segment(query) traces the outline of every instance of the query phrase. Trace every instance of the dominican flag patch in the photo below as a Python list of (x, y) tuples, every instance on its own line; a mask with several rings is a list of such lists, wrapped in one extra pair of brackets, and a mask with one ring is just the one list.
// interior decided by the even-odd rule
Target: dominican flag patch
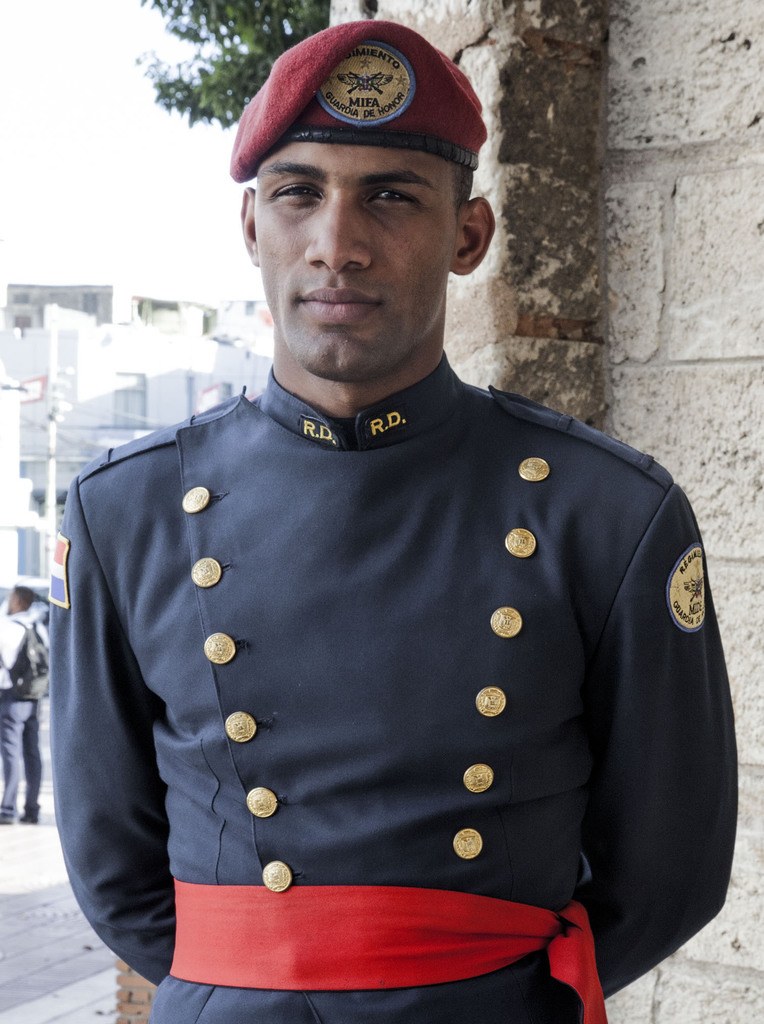
[(50, 601), (54, 604), (65, 609), (70, 609), (70, 605), (67, 564), (70, 547), (70, 541), (59, 532), (57, 540), (51, 568), (50, 593)]

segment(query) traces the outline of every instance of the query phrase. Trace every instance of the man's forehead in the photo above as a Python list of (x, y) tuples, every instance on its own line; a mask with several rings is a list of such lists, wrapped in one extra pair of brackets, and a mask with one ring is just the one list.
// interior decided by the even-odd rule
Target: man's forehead
[(258, 179), (301, 172), (317, 178), (331, 178), (351, 184), (385, 178), (425, 185), (431, 188), (446, 187), (452, 176), (452, 167), (446, 160), (430, 154), (388, 147), (305, 142), (292, 142), (279, 147), (264, 160), (258, 169)]

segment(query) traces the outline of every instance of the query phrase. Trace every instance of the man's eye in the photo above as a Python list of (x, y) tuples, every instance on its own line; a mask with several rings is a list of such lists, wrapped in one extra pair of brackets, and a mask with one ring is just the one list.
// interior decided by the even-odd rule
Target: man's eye
[(372, 198), (385, 201), (398, 202), (413, 202), (412, 197), (393, 189), (382, 189), (375, 193)]
[(272, 198), (311, 198), (319, 195), (314, 187), (306, 185), (291, 185), (278, 190)]

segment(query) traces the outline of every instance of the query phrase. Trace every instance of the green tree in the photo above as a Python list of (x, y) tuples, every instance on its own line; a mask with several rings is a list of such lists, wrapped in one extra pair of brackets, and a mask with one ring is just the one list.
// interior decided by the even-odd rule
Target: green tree
[(188, 117), (191, 125), (197, 122), (215, 123), (228, 127), (238, 120), (245, 105), (264, 82), (275, 59), (289, 47), (328, 25), (330, 0), (141, 0), (141, 4), (157, 8), (166, 21), (167, 31), (193, 46), (193, 55), (186, 61), (173, 65), (163, 62), (153, 51), (139, 59), (154, 85), (158, 105), (169, 111), (175, 110)]

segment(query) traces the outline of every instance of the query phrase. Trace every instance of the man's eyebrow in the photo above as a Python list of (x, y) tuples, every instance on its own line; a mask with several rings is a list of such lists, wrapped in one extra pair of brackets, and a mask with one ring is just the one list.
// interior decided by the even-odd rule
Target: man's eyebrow
[(300, 163), (288, 161), (277, 161), (259, 169), (257, 174), (258, 178), (267, 176), (290, 175), (305, 177), (318, 181), (325, 181), (327, 176), (325, 172), (320, 168), (314, 165)]
[[(409, 169), (399, 168), (395, 168), (363, 175), (357, 179), (357, 183), (362, 186), (370, 186), (384, 184), (406, 184), (419, 185), (435, 191), (433, 183), (426, 178)], [(285, 175), (302, 177), (324, 183), (328, 180), (328, 175), (323, 169), (315, 165), (301, 163), (289, 161), (276, 161), (258, 170), (258, 177), (279, 176)]]
[(359, 180), (362, 185), (395, 184), (406, 184), (421, 185), (434, 191), (435, 187), (432, 182), (411, 170), (405, 169), (393, 169), (362, 176)]

